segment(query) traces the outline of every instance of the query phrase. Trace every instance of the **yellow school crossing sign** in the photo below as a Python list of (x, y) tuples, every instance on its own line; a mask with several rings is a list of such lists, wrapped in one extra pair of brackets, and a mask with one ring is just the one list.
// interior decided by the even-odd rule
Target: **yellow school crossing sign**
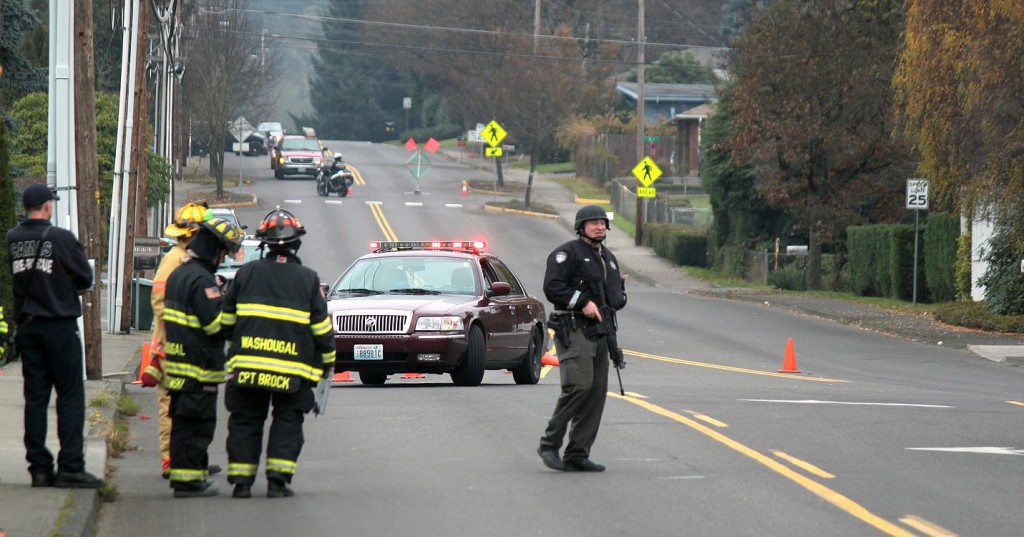
[(656, 164), (650, 157), (645, 157), (632, 171), (633, 175), (637, 178), (644, 187), (648, 187), (662, 175), (660, 168)]
[(484, 129), (481, 134), (484, 141), (493, 147), (498, 147), (502, 140), (506, 137), (507, 133), (496, 121), (492, 120)]

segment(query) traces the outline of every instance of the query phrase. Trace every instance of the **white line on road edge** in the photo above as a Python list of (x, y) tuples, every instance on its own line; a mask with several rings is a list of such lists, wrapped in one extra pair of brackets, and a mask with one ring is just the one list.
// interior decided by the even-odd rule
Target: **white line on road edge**
[(423, 206), (423, 203), (419, 202), (405, 202), (405, 206), (414, 207), (419, 207)]
[(988, 454), (1013, 455), (1024, 456), (1024, 450), (1019, 449), (1015, 449), (1011, 447), (951, 447), (947, 448), (929, 447), (924, 447), (920, 448), (906, 448), (907, 450), (930, 451), (951, 452)]
[(846, 405), (869, 406), (911, 407), (928, 408), (956, 408), (952, 406), (940, 405), (919, 404), (899, 403), (858, 402), (831, 401), (811, 400), (781, 400), (759, 399), (739, 399), (740, 401), (757, 402), (782, 403), (803, 404), (825, 404)]

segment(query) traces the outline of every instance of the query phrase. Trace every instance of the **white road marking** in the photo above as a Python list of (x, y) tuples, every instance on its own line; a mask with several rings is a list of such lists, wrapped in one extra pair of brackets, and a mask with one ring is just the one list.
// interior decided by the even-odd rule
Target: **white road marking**
[(905, 403), (890, 403), (868, 402), (823, 401), (819, 400), (781, 400), (759, 399), (740, 399), (740, 401), (757, 402), (782, 403), (801, 404), (827, 404), (844, 405), (867, 406), (907, 407), (930, 408), (954, 408), (956, 407), (945, 405), (915, 404)]
[(446, 202), (445, 207), (452, 208), (460, 208), (464, 206), (461, 204), (451, 203), (447, 203)]
[(301, 204), (302, 202), (302, 200), (289, 199), (287, 199), (283, 200), (284, 203), (288, 203)]
[(419, 202), (405, 202), (405, 205), (411, 207), (419, 207), (423, 206), (423, 203)]
[(924, 447), (920, 448), (906, 448), (907, 450), (930, 451), (951, 452), (989, 454), (1010, 455), (1016, 455), (1020, 456), (1024, 455), (1024, 449), (1015, 449), (1011, 447), (951, 447), (947, 448), (931, 447)]
[(368, 205), (382, 205), (382, 201), (381, 201), (368, 200), (364, 202)]
[(325, 203), (328, 204), (336, 204), (340, 205), (344, 203), (343, 202), (342, 200), (325, 200)]

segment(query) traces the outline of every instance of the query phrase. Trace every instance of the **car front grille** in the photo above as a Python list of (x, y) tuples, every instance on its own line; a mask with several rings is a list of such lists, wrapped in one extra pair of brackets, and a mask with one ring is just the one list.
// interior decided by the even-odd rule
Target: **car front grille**
[(335, 317), (335, 332), (341, 334), (401, 334), (407, 331), (410, 315), (388, 314), (354, 314), (352, 315), (339, 315)]
[(289, 157), (288, 162), (292, 164), (313, 164), (313, 157)]

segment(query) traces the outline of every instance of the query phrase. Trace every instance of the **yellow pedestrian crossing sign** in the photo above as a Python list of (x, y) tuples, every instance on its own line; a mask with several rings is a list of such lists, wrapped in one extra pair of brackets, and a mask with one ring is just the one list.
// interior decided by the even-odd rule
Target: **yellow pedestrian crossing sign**
[(650, 157), (645, 157), (632, 171), (633, 175), (647, 188), (663, 174), (660, 169)]
[(501, 147), (490, 147), (485, 149), (485, 157), (500, 157), (504, 154)]
[(481, 135), (485, 142), (493, 147), (497, 147), (506, 136), (507, 132), (496, 121), (492, 120), (485, 128), (482, 132)]

